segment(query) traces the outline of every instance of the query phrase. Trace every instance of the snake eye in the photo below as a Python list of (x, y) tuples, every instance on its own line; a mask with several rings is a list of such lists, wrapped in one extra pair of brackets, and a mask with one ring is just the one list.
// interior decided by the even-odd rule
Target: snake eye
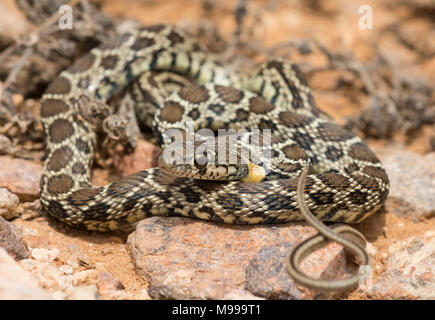
[(205, 157), (199, 156), (201, 157), (195, 157), (194, 164), (194, 166), (198, 169), (202, 169), (206, 167), (207, 165), (207, 158)]
[(204, 153), (196, 155), (194, 161), (194, 166), (198, 169), (203, 169), (207, 166), (208, 160), (208, 156), (207, 152), (204, 152)]

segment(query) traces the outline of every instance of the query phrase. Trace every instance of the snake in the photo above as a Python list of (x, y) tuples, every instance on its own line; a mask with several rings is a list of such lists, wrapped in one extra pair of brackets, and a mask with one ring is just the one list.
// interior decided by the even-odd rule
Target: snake
[[(359, 223), (380, 209), (386, 200), (389, 189), (388, 177), (380, 160), (358, 136), (336, 124), (332, 118), (317, 107), (310, 89), (297, 65), (282, 58), (272, 58), (263, 63), (251, 74), (241, 75), (226, 68), (219, 59), (181, 29), (171, 25), (154, 25), (131, 30), (103, 45), (93, 49), (56, 77), (47, 88), (41, 99), (41, 120), (46, 137), (46, 154), (40, 186), (41, 209), (66, 224), (83, 226), (89, 230), (108, 231), (130, 228), (144, 218), (154, 216), (182, 216), (232, 224), (271, 224), (305, 220), (298, 199), (298, 180), (306, 166), (311, 167), (305, 178), (303, 202), (316, 219), (332, 222)], [(160, 155), (158, 167), (135, 173), (104, 186), (91, 185), (91, 171), (98, 138), (97, 126), (90, 105), (82, 102), (84, 97), (104, 104), (126, 88), (140, 93), (147, 101), (139, 104), (140, 118), (156, 133), (162, 146), (169, 148), (167, 131), (178, 130), (185, 139), (188, 135), (188, 123), (196, 133), (205, 128), (215, 132), (222, 128), (238, 132), (245, 129), (244, 134), (227, 134), (224, 139), (236, 138), (222, 150), (229, 155), (228, 145), (237, 148), (236, 156), (246, 148), (246, 137), (252, 140), (256, 131), (269, 132), (268, 157), (261, 158), (256, 162), (249, 156), (234, 164), (213, 162), (213, 154), (191, 159), (180, 164), (169, 163)], [(170, 74), (163, 81), (159, 75)]]

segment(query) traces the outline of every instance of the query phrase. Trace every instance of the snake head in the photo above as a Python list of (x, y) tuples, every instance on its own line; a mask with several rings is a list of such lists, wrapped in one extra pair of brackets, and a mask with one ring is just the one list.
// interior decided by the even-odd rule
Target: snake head
[[(194, 144), (191, 149), (186, 148), (188, 143), (182, 142), (178, 144), (171, 145), (169, 149), (164, 149), (158, 160), (158, 165), (161, 169), (170, 174), (175, 176), (202, 180), (235, 181), (246, 179), (250, 173), (250, 160), (244, 160), (239, 156), (238, 152), (233, 150), (227, 146), (223, 147), (218, 147), (218, 143), (209, 145), (210, 148), (204, 148), (204, 145), (198, 144)], [(177, 152), (179, 156), (172, 156)], [(172, 151), (172, 155), (169, 157), (170, 151)], [(185, 150), (192, 150), (192, 152), (188, 152)]]

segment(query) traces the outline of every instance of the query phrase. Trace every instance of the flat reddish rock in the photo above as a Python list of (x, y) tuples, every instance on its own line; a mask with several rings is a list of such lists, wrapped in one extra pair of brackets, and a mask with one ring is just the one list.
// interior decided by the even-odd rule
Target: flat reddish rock
[[(301, 289), (287, 274), (284, 261), (290, 247), (314, 233), (314, 229), (302, 223), (258, 226), (237, 226), (218, 224), (188, 218), (164, 217), (154, 217), (141, 221), (138, 225), (136, 231), (129, 236), (128, 243), (137, 271), (149, 280), (149, 293), (154, 298), (187, 299), (223, 299), (238, 290), (246, 290), (257, 297), (291, 299), (306, 299), (331, 297), (309, 290)], [(312, 276), (330, 279), (346, 276), (344, 252), (339, 245), (331, 244), (313, 254), (303, 263), (303, 269)]]
[(28, 201), (34, 201), (39, 195), (39, 186), (42, 173), (42, 167), (40, 164), (27, 160), (14, 158), (7, 156), (0, 156), (0, 174), (0, 187), (6, 188), (11, 192), (19, 196), (21, 200)]

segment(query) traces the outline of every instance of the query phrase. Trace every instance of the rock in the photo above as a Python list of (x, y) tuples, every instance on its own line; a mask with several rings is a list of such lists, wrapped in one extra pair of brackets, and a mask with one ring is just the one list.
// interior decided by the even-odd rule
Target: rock
[(36, 260), (42, 262), (49, 262), (57, 260), (59, 257), (59, 250), (56, 248), (52, 249), (38, 248), (35, 248), (31, 249), (31, 256)]
[(122, 162), (118, 168), (124, 177), (125, 176), (135, 173), (139, 171), (148, 169), (157, 166), (157, 159), (161, 152), (160, 148), (149, 142), (141, 139), (140, 138), (137, 142), (134, 152), (123, 157)]
[[(137, 271), (149, 280), (149, 295), (157, 299), (221, 299), (232, 296), (235, 290), (245, 290), (256, 296), (268, 298), (299, 299), (306, 299), (317, 297), (316, 292), (309, 290), (301, 290), (287, 274), (283, 260), (291, 246), (314, 233), (314, 228), (298, 223), (270, 226), (239, 226), (223, 225), (186, 218), (176, 218), (154, 217), (141, 221), (138, 225), (135, 232), (130, 235), (127, 242)], [(344, 251), (336, 245), (331, 245), (320, 250), (304, 262), (308, 273), (314, 276), (318, 276), (335, 278), (344, 276)]]
[(115, 300), (137, 298), (129, 296), (125, 291), (125, 288), (121, 281), (113, 278), (111, 274), (107, 272), (100, 272), (97, 285), (99, 294), (105, 298)]
[(69, 300), (96, 300), (98, 297), (98, 291), (96, 286), (94, 285), (87, 285), (89, 286), (85, 286), (73, 287), (68, 290), (67, 290), (65, 298)]
[[(96, 284), (98, 277), (98, 271), (92, 270), (78, 271), (74, 272), (74, 268), (69, 268), (65, 265), (59, 266), (57, 262), (53, 259), (55, 255), (51, 250), (40, 248), (38, 254), (40, 254), (40, 260), (30, 259), (25, 259), (20, 261), (20, 264), (36, 278), (40, 286), (46, 290), (56, 299), (80, 299), (79, 297), (83, 297), (82, 299), (95, 299), (97, 292), (91, 288), (95, 288), (96, 291)], [(32, 249), (32, 254), (36, 250)]]
[(20, 204), (17, 210), (19, 214), (23, 220), (30, 220), (35, 218), (41, 216), (41, 204), (39, 199), (36, 200), (32, 202), (27, 202)]
[(42, 173), (42, 166), (32, 161), (14, 158), (7, 156), (0, 156), (0, 168), (7, 168), (7, 170), (0, 170), (0, 187), (6, 188), (11, 192), (17, 194), (21, 200), (28, 201), (33, 201), (39, 196), (39, 185)]
[(429, 153), (423, 156), (403, 149), (400, 149), (383, 158), (383, 162), (390, 180), (390, 191), (388, 200), (393, 212), (399, 216), (404, 215), (413, 216), (417, 218), (424, 217), (430, 217), (435, 215), (435, 152)]
[[(103, 272), (93, 269), (83, 270), (83, 267), (74, 263), (58, 265), (66, 262), (61, 258), (57, 249), (36, 248), (31, 250), (33, 258), (20, 261), (20, 264), (36, 278), (40, 286), (48, 291), (54, 299), (83, 299), (87, 300), (104, 299), (136, 299), (138, 298), (124, 291), (125, 288), (119, 280), (113, 278), (111, 274), (107, 272)], [(141, 293), (139, 297), (150, 297)]]
[(129, 292), (124, 289), (126, 289), (120, 280), (113, 277), (110, 273), (106, 272), (99, 272), (99, 276), (97, 284), (98, 292), (99, 296), (103, 299), (118, 300), (151, 300), (151, 298), (148, 294), (147, 290), (144, 289), (139, 291)]
[(0, 247), (5, 249), (9, 254), (17, 260), (27, 258), (29, 254), (27, 248), (21, 240), (21, 233), (10, 223), (5, 220), (0, 216)]
[[(37, 279), (40, 286), (44, 289), (53, 294), (56, 299), (62, 298), (62, 300), (65, 296), (64, 292), (71, 287), (71, 283), (70, 276), (64, 274), (59, 270), (58, 266), (50, 262), (43, 262), (28, 258), (30, 259), (24, 259), (19, 262), (21, 266), (29, 272)], [(59, 291), (63, 293), (63, 295), (59, 295)]]
[(17, 208), (19, 201), (18, 197), (4, 188), (0, 188), (0, 217), (2, 217), (7, 220), (10, 220), (16, 217), (18, 214)]
[(24, 299), (50, 299), (50, 296), (39, 287), (37, 281), (26, 271), (10, 256), (7, 253), (4, 249), (0, 248), (0, 300), (11, 299), (23, 300)]
[(2, 1), (0, 4), (0, 12), (8, 13), (3, 15), (0, 21), (0, 28), (2, 35), (6, 34), (13, 39), (17, 39), (24, 34), (29, 32), (32, 30), (32, 26), (30, 22), (26, 18), (23, 13), (18, 8), (14, 2), (6, 1)]
[(139, 294), (135, 295), (134, 298), (138, 300), (152, 300), (152, 299), (149, 295), (147, 290), (143, 289), (144, 290), (141, 290)]
[(75, 286), (93, 285), (97, 284), (99, 277), (99, 272), (96, 270), (94, 270), (90, 269), (92, 270), (87, 270), (76, 272), (78, 273), (73, 274), (72, 279), (72, 285)]
[(435, 231), (428, 231), (421, 237), (412, 237), (404, 241), (397, 242), (390, 247), (386, 271), (381, 274), (376, 282), (373, 286), (369, 287), (368, 295), (376, 299), (435, 299)]

